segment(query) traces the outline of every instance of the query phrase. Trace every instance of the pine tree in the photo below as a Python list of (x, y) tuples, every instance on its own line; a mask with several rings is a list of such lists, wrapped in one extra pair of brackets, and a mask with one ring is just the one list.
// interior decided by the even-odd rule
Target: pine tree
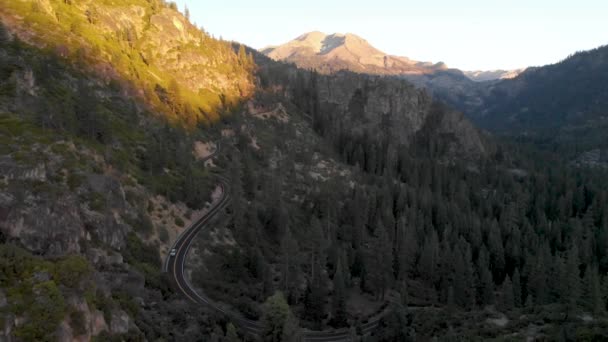
[(240, 159), (238, 155), (234, 153), (230, 167), (230, 183), (231, 206), (233, 214), (233, 222), (236, 235), (240, 242), (245, 243), (250, 243), (246, 232), (248, 228), (245, 224), (244, 218), (245, 216), (245, 205), (243, 193), (242, 178), (242, 168)]
[(224, 335), (222, 330), (220, 326), (215, 325), (210, 337), (210, 342), (221, 342), (221, 339), (222, 341)]
[(431, 237), (426, 240), (419, 260), (417, 269), (422, 276), (429, 284), (433, 283), (433, 282), (437, 275), (436, 273), (438, 261), (439, 253), (439, 244), (436, 232), (433, 230)]
[(231, 323), (228, 323), (226, 329), (226, 336), (224, 340), (224, 341), (229, 342), (239, 342), (240, 340), (237, 333), (235, 326)]
[(502, 300), (503, 308), (508, 311), (510, 311), (514, 306), (514, 291), (513, 286), (511, 280), (509, 276), (507, 276), (504, 281), (502, 287)]
[(398, 247), (399, 253), (398, 258), (399, 270), (398, 274), (400, 279), (406, 279), (410, 273), (415, 272), (416, 261), (419, 247), (418, 246), (417, 236), (415, 230), (411, 225), (407, 225), (405, 219), (401, 219), (398, 225), (400, 239), (400, 243)]
[(512, 284), (513, 288), (513, 298), (514, 306), (517, 307), (521, 307), (522, 305), (522, 291), (520, 275), (519, 270), (516, 268), (513, 274)]
[(333, 283), (333, 287), (332, 312), (332, 319), (335, 325), (342, 326), (346, 324), (346, 291), (344, 271), (343, 269), (342, 262), (338, 260), (336, 271), (334, 275)]
[(239, 47), (238, 56), (238, 60), (240, 65), (247, 67), (249, 62), (247, 61), (249, 60), (245, 49), (245, 46), (241, 44)]
[(281, 246), (282, 254), (282, 287), (286, 294), (288, 299), (295, 300), (296, 296), (298, 272), (299, 266), (299, 249), (297, 241), (293, 237), (288, 226), (282, 240)]
[(547, 279), (546, 274), (547, 268), (544, 257), (541, 255), (536, 256), (535, 260), (533, 259), (527, 259), (531, 262), (534, 262), (534, 264), (530, 269), (530, 273), (528, 276), (528, 294), (532, 294), (534, 297), (534, 304), (542, 305), (546, 303), (547, 292)]
[(601, 297), (603, 300), (604, 306), (604, 310), (608, 310), (608, 275), (604, 275), (601, 282), (601, 288), (600, 293), (601, 291)]
[(591, 266), (587, 266), (585, 273), (584, 282), (584, 292), (583, 301), (586, 308), (595, 315), (599, 315), (605, 311), (605, 304), (602, 295), (598, 272), (596, 267)]
[(487, 305), (494, 304), (494, 283), (492, 279), (492, 273), (487, 269), (480, 270), (481, 274), (480, 280), (481, 286), (481, 294), (482, 304)]
[(386, 288), (391, 284), (393, 277), (392, 267), (393, 265), (391, 244), (388, 239), (385, 229), (381, 227), (376, 228), (377, 237), (372, 237), (370, 240), (370, 247), (367, 252), (365, 266), (366, 285), (375, 293), (378, 299), (384, 299)]
[(534, 296), (530, 293), (529, 292), (526, 298), (525, 305), (526, 308), (530, 308), (534, 307), (535, 303)]
[(324, 303), (325, 305), (325, 294), (322, 287), (318, 284), (314, 284), (309, 282), (305, 293), (304, 302), (304, 317), (308, 320), (314, 323), (316, 329), (320, 329), (325, 312)]
[(399, 290), (401, 298), (401, 305), (405, 308), (407, 308), (409, 304), (409, 295), (407, 283), (407, 280), (402, 280), (400, 289)]
[(461, 307), (466, 308), (470, 302), (467, 296), (467, 288), (472, 284), (467, 284), (467, 272), (465, 263), (464, 258), (459, 248), (456, 248), (453, 254), (454, 258), (453, 263), (454, 272), (453, 277), (453, 290), (456, 303)]
[(447, 294), (447, 298), (446, 302), (447, 302), (448, 311), (453, 311), (456, 307), (456, 305), (454, 295), (454, 290), (452, 285), (448, 286)]
[(188, 7), (186, 5), (184, 8), (184, 15), (186, 18), (186, 19), (190, 20), (190, 12)]
[(581, 283), (579, 265), (578, 248), (574, 244), (569, 251), (567, 257), (566, 267), (563, 281), (566, 285), (562, 294), (562, 300), (566, 307), (567, 316), (570, 312), (576, 311), (578, 307), (578, 302), (581, 292)]
[(393, 279), (393, 262), (392, 243), (388, 240), (388, 236), (385, 229), (382, 227), (380, 227), (380, 231), (377, 240), (376, 251), (379, 261), (379, 266), (381, 274), (381, 285), (380, 285), (382, 289), (381, 294), (382, 299), (386, 298), (385, 297), (385, 292), (387, 287), (391, 286)]
[(321, 282), (321, 275), (325, 269), (326, 261), (326, 255), (325, 251), (327, 242), (326, 242), (320, 222), (316, 216), (314, 216), (311, 221), (310, 228), (310, 236), (308, 240), (310, 241), (310, 268), (311, 272), (310, 276), (313, 282), (317, 285)]
[(464, 280), (465, 286), (465, 293), (463, 302), (466, 302), (463, 307), (469, 309), (475, 306), (476, 302), (476, 290), (477, 284), (476, 282), (474, 265), (472, 259), (472, 254), (471, 249), (469, 244), (467, 243), (464, 254), (465, 272)]
[(260, 334), (263, 341), (274, 342), (288, 342), (297, 341), (298, 339), (299, 330), (297, 321), (293, 315), (290, 308), (285, 299), (282, 293), (278, 292), (267, 299), (263, 306), (263, 315), (261, 319), (264, 328)]
[(491, 225), (489, 234), (488, 239), (488, 249), (490, 253), (490, 266), (495, 280), (500, 281), (502, 278), (505, 265), (503, 242), (502, 241), (500, 230), (495, 220)]
[(262, 231), (262, 224), (260, 221), (258, 214), (258, 210), (255, 204), (250, 204), (247, 209), (245, 219), (243, 220), (244, 222), (241, 227), (236, 227), (240, 241), (244, 246), (251, 247), (257, 246), (258, 242), (258, 237)]

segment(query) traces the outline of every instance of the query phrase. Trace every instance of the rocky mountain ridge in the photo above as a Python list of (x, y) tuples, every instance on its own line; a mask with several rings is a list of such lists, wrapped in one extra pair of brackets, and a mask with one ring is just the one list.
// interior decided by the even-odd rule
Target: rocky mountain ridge
[(464, 74), (471, 80), (479, 82), (496, 80), (509, 79), (515, 78), (525, 70), (525, 68), (519, 68), (521, 69), (507, 70), (492, 70), (484, 71), (480, 70), (472, 71), (463, 71)]
[(375, 48), (362, 38), (353, 34), (334, 34), (328, 35), (317, 31), (302, 35), (283, 45), (262, 49), (261, 52), (274, 60), (291, 62), (303, 68), (312, 68), (322, 73), (330, 73), (342, 70), (372, 74), (387, 75), (424, 74), (447, 69), (446, 64), (413, 61), (409, 58), (389, 55)]
[(377, 49), (364, 39), (354, 34), (349, 33), (345, 34), (335, 33), (330, 35), (317, 31), (313, 31), (302, 35), (287, 43), (277, 46), (273, 46), (261, 49), (260, 52), (275, 60), (294, 63), (303, 68), (311, 68), (323, 73), (330, 73), (342, 70), (349, 70), (355, 72), (383, 75), (395, 75), (407, 77), (411, 77), (433, 74), (437, 74), (448, 71), (455, 73), (462, 73), (470, 80), (478, 82), (510, 78), (517, 76), (524, 69), (512, 70), (464, 71), (449, 68), (442, 62), (436, 63), (416, 61), (406, 57), (390, 55)]

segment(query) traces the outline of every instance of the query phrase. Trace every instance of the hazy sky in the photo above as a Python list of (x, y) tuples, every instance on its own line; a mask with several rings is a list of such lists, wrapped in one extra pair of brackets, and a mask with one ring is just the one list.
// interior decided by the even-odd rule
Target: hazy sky
[(385, 1), (335, 0), (177, 0), (180, 10), (187, 4), (193, 21), (215, 36), (244, 43), (255, 48), (281, 44), (293, 39), (303, 33), (316, 30), (328, 33), (353, 33), (362, 37), (379, 49), (389, 54), (406, 56), (416, 60), (437, 62), (442, 61), (453, 67), (468, 70), (510, 69), (528, 66), (534, 66), (557, 62), (574, 52), (608, 44), (608, 0), (391, 0)]

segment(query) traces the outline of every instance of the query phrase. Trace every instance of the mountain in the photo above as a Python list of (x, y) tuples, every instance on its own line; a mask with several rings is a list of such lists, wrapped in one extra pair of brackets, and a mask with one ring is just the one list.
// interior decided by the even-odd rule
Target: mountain
[[(449, 69), (443, 62), (435, 63), (415, 61), (405, 57), (389, 55), (375, 48), (364, 39), (356, 35), (348, 33), (344, 34), (335, 33), (330, 35), (321, 32), (316, 31), (304, 34), (289, 42), (278, 46), (264, 48), (259, 51), (275, 60), (293, 63), (303, 68), (311, 68), (323, 73), (330, 73), (342, 70), (349, 70), (355, 72), (383, 75), (398, 75), (406, 77), (420, 75), (439, 74), (447, 71), (461, 73), (456, 69)], [(465, 76), (473, 81), (479, 82), (511, 78), (517, 76), (523, 69), (515, 70), (461, 71)]]
[(570, 149), (585, 149), (608, 145), (604, 133), (608, 124), (607, 118), (608, 98), (608, 46), (603, 46), (596, 49), (577, 53), (556, 64), (528, 69), (515, 78), (500, 81), (489, 86), (487, 91), (480, 102), (471, 106), (465, 105), (465, 109), (475, 121), (487, 128), (504, 134), (515, 135), (524, 135)]
[[(463, 341), (479, 337), (554, 340), (570, 334), (600, 341), (606, 320), (606, 301), (600, 290), (606, 288), (608, 220), (606, 178), (600, 171), (574, 168), (553, 155), (518, 145), (502, 144), (478, 129), (464, 116), (402, 78), (342, 71), (326, 74), (275, 61), (244, 46), (215, 39), (195, 29), (173, 3), (157, 0), (41, 0), (11, 2), (0, 8), (0, 280), (0, 341), (244, 341), (381, 339), (386, 341), (429, 340), (448, 335)], [(477, 84), (456, 71), (453, 76)], [(529, 329), (542, 320), (544, 329)], [(593, 317), (583, 324), (580, 313)]]
[(343, 70), (374, 75), (389, 75), (405, 79), (421, 88), (425, 88), (430, 94), (460, 110), (467, 110), (480, 104), (487, 91), (489, 85), (503, 78), (510, 78), (515, 76), (522, 70), (506, 71), (502, 70), (490, 71), (463, 71), (447, 67), (444, 63), (435, 63), (414, 61), (409, 58), (389, 55), (373, 47), (365, 40), (353, 34), (334, 34), (328, 35), (317, 31), (304, 34), (291, 41), (279, 46), (262, 49), (262, 53), (274, 60), (293, 63), (302, 68), (313, 69), (323, 74), (330, 74)]
[[(229, 210), (218, 210), (227, 223), (214, 231), (218, 244), (204, 245), (209, 236), (191, 250), (185, 272), (193, 284), (248, 318), (263, 320), (264, 302), (281, 285), (272, 279), (287, 258), (280, 246), (290, 230), (296, 239), (294, 255), (309, 254), (309, 223), (321, 219), (320, 197), (337, 196), (330, 209), (334, 227), (347, 225), (337, 215), (356, 178), (362, 188), (377, 191), (371, 180), (406, 163), (420, 174), (432, 162), (471, 168), (494, 155), (494, 144), (460, 114), (442, 107), (406, 81), (358, 74), (321, 75), (273, 61), (242, 46), (217, 40), (195, 28), (172, 4), (154, 0), (94, 1), (3, 2), (0, 17), (0, 211), (0, 340), (223, 340), (227, 316), (189, 302), (160, 270), (177, 236), (214, 206), (223, 189), (217, 176), (230, 177), (232, 203)], [(341, 322), (322, 323), (301, 313), (323, 307), (304, 303), (298, 281), (310, 278), (308, 263), (290, 264), (289, 301), (306, 326), (317, 330), (345, 324)], [(337, 256), (352, 233), (348, 227), (333, 249)], [(328, 271), (313, 282), (329, 293)], [(372, 300), (364, 314), (372, 314), (384, 303)], [(353, 319), (364, 315), (352, 309), (344, 314)], [(361, 297), (365, 292), (348, 284), (349, 290)], [(207, 161), (210, 151), (219, 151), (218, 155)]]
[(515, 77), (524, 71), (526, 69), (516, 69), (512, 70), (505, 70), (475, 71), (464, 71), (463, 73), (469, 78), (474, 81), (480, 82), (487, 81), (505, 79), (510, 79)]
[(312, 68), (322, 73), (330, 73), (342, 70), (372, 74), (389, 75), (425, 74), (447, 69), (446, 64), (413, 61), (408, 58), (389, 55), (373, 47), (364, 39), (353, 34), (336, 34), (327, 35), (321, 32), (316, 31), (304, 34), (285, 44), (275, 47), (269, 47), (261, 50), (262, 53), (275, 60), (294, 63), (302, 68)]
[(216, 121), (222, 108), (253, 92), (250, 66), (247, 56), (234, 53), (229, 43), (218, 41), (198, 29), (176, 10), (175, 4), (169, 5), (157, 0), (139, 0), (110, 2), (37, 0), (32, 2), (10, 1), (3, 4), (0, 17), (10, 31), (22, 40), (43, 49), (52, 50), (73, 63), (93, 71), (106, 83), (118, 82), (133, 96), (143, 99), (149, 106), (169, 115), (169, 119), (187, 123)]

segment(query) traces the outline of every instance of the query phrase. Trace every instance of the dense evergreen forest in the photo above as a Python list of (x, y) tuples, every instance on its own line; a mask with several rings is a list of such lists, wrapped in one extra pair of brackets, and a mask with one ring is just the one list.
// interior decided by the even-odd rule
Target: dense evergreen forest
[[(2, 304), (0, 314), (16, 312), (27, 321), (17, 330), (23, 340), (47, 340), (68, 316), (74, 331), (88, 332), (83, 312), (72, 303), (79, 297), (89, 313), (98, 310), (109, 324), (122, 311), (133, 324), (122, 330), (106, 329), (96, 335), (98, 340), (190, 340), (231, 341), (256, 339), (237, 330), (228, 318), (185, 301), (160, 272), (162, 250), (170, 241), (168, 226), (182, 227), (210, 199), (219, 174), (229, 179), (231, 203), (208, 235), (201, 235), (191, 253), (192, 282), (235, 313), (264, 323), (263, 340), (279, 341), (302, 328), (317, 330), (346, 328), (363, 341), (406, 341), (440, 339), (503, 340), (532, 326), (550, 340), (601, 340), (608, 328), (608, 175), (605, 169), (575, 167), (556, 153), (539, 149), (530, 142), (499, 140), (464, 125), (461, 131), (445, 129), (445, 117), (457, 118), (449, 108), (417, 91), (406, 81), (346, 73), (323, 75), (275, 62), (239, 45), (233, 49), (188, 25), (201, 51), (222, 60), (216, 71), (221, 79), (242, 79), (240, 83), (210, 94), (178, 85), (170, 67), (158, 64), (163, 76), (159, 81), (147, 73), (154, 63), (136, 52), (133, 33), (105, 37), (108, 43), (99, 47), (115, 54), (124, 82), (106, 81), (59, 50), (38, 48), (16, 38), (0, 25), (0, 167), (16, 174), (23, 169), (27, 177), (0, 182), (1, 295), (6, 289), (8, 306)], [(82, 234), (73, 251), (60, 245), (70, 237), (52, 235), (49, 239), (16, 235), (8, 228), (12, 213), (31, 206), (43, 213), (67, 215), (72, 212), (55, 206), (56, 199), (75, 204), (78, 215), (92, 220), (59, 217), (57, 226)], [(429, 109), (421, 128), (408, 136), (395, 131), (397, 115), (370, 119), (365, 109), (378, 88), (412, 95), (420, 112)], [(341, 77), (366, 84), (355, 91), (344, 108), (322, 96), (321, 85)], [(88, 19), (68, 0), (57, 5), (76, 14), (57, 31), (85, 39), (97, 36), (88, 25), (95, 25), (96, 19)], [(221, 143), (221, 153), (208, 164), (193, 154), (193, 145), (200, 141)], [(175, 4), (137, 0), (152, 15), (175, 10)], [(379, 328), (363, 338), (361, 325), (382, 316)], [(28, 231), (45, 237), (50, 230), (44, 221)], [(30, 175), (41, 164), (48, 176), (42, 181)], [(98, 179), (115, 186), (111, 191), (94, 190)], [(56, 306), (50, 313), (30, 299), (34, 297)], [(483, 152), (458, 151), (464, 140)], [(130, 96), (137, 86), (144, 88), (144, 96)], [(47, 18), (33, 11), (37, 23), (47, 23)], [(173, 204), (188, 208), (182, 216)], [(151, 222), (159, 212), (167, 217)], [(480, 139), (467, 141), (469, 132)]]
[[(347, 119), (333, 114), (328, 104), (319, 102), (315, 86), (317, 75), (313, 72), (267, 63), (262, 58), (259, 76), (266, 89), (285, 87), (295, 109), (331, 149), (327, 153), (353, 169), (351, 185), (340, 176), (327, 180), (320, 186), (312, 186), (303, 202), (294, 200), (302, 186), (296, 181), (298, 172), (294, 167), (310, 155), (291, 151), (290, 129), (276, 130), (277, 136), (270, 142), (286, 156), (274, 170), (269, 172), (267, 167), (270, 156), (251, 147), (246, 132), (238, 132), (236, 140), (244, 142), (236, 146), (229, 163), (233, 197), (231, 226), (240, 252), (214, 258), (228, 274), (219, 281), (215, 272), (198, 278), (203, 287), (235, 305), (247, 316), (254, 319), (262, 315), (255, 301), (261, 302), (275, 290), (281, 290), (300, 318), (302, 325), (313, 328), (350, 326), (363, 319), (346, 308), (348, 293), (355, 291), (371, 296), (379, 303), (398, 301), (399, 307), (379, 334), (380, 340), (405, 340), (439, 331), (464, 336), (495, 336), (496, 332), (467, 327), (466, 321), (475, 312), (492, 306), (515, 321), (520, 313), (537, 314), (547, 322), (564, 324), (549, 333), (568, 339), (585, 334), (576, 323), (582, 313), (603, 322), (608, 308), (608, 179), (604, 170), (573, 167), (557, 155), (538, 151), (533, 145), (501, 140), (491, 157), (474, 161), (446, 159), (445, 144), (427, 129), (421, 130), (408, 145), (396, 145), (382, 125), (362, 130)], [(406, 308), (442, 308), (449, 314), (425, 325), (428, 316)], [(445, 107), (436, 102), (432, 114), (440, 116)], [(357, 108), (356, 101), (366, 97), (364, 90), (352, 100), (353, 111)], [(237, 115), (233, 127), (240, 127), (248, 120)], [(257, 102), (271, 101), (272, 95), (258, 96)]]

